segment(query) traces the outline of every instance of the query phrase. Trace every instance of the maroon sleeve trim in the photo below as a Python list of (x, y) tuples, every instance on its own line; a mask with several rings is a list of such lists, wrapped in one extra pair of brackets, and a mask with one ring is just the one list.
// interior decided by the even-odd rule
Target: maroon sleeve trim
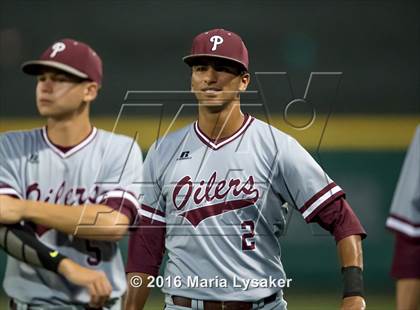
[(165, 212), (161, 211), (157, 209), (155, 209), (149, 206), (142, 204), (141, 207), (141, 209), (151, 213), (154, 214), (164, 217), (166, 216)]
[(302, 214), (303, 217), (308, 223), (312, 221), (313, 217), (315, 217), (318, 212), (332, 201), (340, 197), (345, 195), (344, 191), (334, 182), (332, 182), (326, 186), (317, 193), (307, 200), (303, 206), (299, 210)]
[(419, 239), (420, 241), (420, 225), (419, 223), (415, 223), (407, 219), (400, 216), (393, 214), (389, 214), (391, 215), (387, 218), (386, 225), (386, 226), (389, 230), (400, 233), (412, 238)]
[(340, 190), (340, 191), (334, 194), (327, 199), (321, 204), (314, 209), (309, 215), (305, 216), (305, 212), (302, 212), (304, 218), (307, 223), (308, 223), (312, 222), (315, 217), (316, 217), (318, 213), (322, 211), (322, 210), (333, 202), (340, 198), (345, 198), (345, 194), (344, 192)]
[(420, 223), (416, 223), (412, 221), (410, 221), (410, 220), (400, 216), (393, 213), (392, 214), (391, 212), (390, 217), (392, 217), (402, 222), (409, 224), (409, 225), (418, 228), (416, 227), (420, 227)]
[(22, 199), (22, 197), (20, 196), (18, 191), (17, 191), (12, 187), (4, 183), (0, 183), (0, 195), (7, 195), (13, 197), (13, 198)]
[(387, 230), (388, 230), (393, 233), (398, 234), (400, 234), (408, 238), (410, 238), (414, 240), (419, 240), (420, 242), (420, 236), (412, 236), (404, 232), (392, 227), (386, 226)]
[(13, 198), (20, 199), (22, 198), (16, 195), (10, 194), (4, 194), (0, 193), (0, 195), (4, 195), (12, 197)]
[(336, 184), (334, 181), (326, 186), (321, 190), (313, 196), (306, 202), (301, 210), (302, 213), (306, 211), (310, 206), (322, 196), (336, 186)]
[(130, 201), (126, 199), (122, 198), (117, 198), (114, 197), (110, 198), (106, 198), (99, 202), (99, 204), (102, 204), (107, 206), (111, 208), (116, 211), (121, 213), (128, 217), (130, 225), (132, 225), (137, 216), (138, 211), (137, 210), (136, 206)]

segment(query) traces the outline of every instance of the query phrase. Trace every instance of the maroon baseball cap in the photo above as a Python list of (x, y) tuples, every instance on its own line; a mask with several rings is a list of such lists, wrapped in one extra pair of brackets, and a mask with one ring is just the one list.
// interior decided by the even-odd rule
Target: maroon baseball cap
[(230, 31), (223, 29), (214, 29), (201, 33), (194, 38), (190, 55), (183, 57), (183, 61), (189, 65), (192, 66), (199, 57), (215, 57), (229, 60), (238, 64), (247, 71), (249, 62), (248, 57), (248, 52), (246, 47), (240, 36)]
[(98, 83), (100, 85), (102, 81), (102, 63), (101, 59), (95, 51), (87, 44), (71, 39), (62, 39), (51, 45), (48, 49), (44, 51), (39, 60), (34, 60), (23, 63), (21, 67), (24, 72), (30, 75), (39, 75), (41, 68), (50, 67), (58, 69), (84, 79), (88, 79)]

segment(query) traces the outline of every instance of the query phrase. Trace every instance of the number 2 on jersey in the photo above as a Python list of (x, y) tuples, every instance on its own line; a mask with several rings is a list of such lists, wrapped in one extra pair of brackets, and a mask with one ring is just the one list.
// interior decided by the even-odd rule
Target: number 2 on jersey
[(250, 220), (246, 220), (241, 223), (241, 230), (245, 232), (242, 235), (242, 250), (245, 251), (254, 250), (256, 246), (255, 241), (255, 236), (254, 232), (255, 226), (254, 221)]

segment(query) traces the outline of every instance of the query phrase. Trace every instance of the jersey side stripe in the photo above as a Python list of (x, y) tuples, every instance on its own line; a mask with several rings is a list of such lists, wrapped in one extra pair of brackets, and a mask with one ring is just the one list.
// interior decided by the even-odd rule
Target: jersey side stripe
[(142, 209), (151, 213), (156, 214), (163, 217), (167, 217), (166, 216), (165, 212), (161, 211), (157, 209), (155, 209), (146, 205), (142, 204), (141, 206), (141, 210)]
[(132, 203), (138, 209), (140, 206), (138, 200), (130, 193), (126, 191), (120, 190), (114, 190), (107, 192), (97, 198), (97, 201), (103, 201), (107, 199), (108, 198), (119, 198), (126, 199)]
[(308, 216), (309, 216), (319, 207), (326, 202), (333, 196), (334, 196), (339, 193), (343, 193), (342, 189), (337, 185), (336, 185), (321, 196), (307, 208), (308, 209), (302, 213), (304, 214), (302, 214), (305, 220)]
[(386, 226), (391, 229), (405, 234), (411, 237), (420, 237), (420, 227), (416, 227), (408, 223), (402, 221), (393, 217), (389, 217), (386, 222)]

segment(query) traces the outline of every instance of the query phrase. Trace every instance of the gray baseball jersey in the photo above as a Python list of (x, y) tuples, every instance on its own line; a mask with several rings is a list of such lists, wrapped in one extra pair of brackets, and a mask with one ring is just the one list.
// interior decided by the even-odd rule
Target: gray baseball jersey
[(420, 237), (420, 126), (418, 126), (411, 144), (407, 152), (405, 160), (401, 171), (400, 176), (392, 202), (390, 214), (386, 222), (386, 226), (391, 229), (411, 237)]
[[(36, 200), (72, 206), (92, 203), (105, 204), (133, 218), (137, 216), (139, 185), (134, 183), (141, 181), (142, 165), (142, 154), (136, 142), (129, 138), (94, 128), (87, 138), (75, 147), (65, 149), (55, 145), (49, 140), (46, 127), (29, 131), (11, 132), (0, 135), (0, 193), (30, 200)], [(87, 303), (90, 299), (87, 291), (70, 283), (61, 276), (41, 268), (34, 268), (9, 256), (3, 286), (9, 296), (26, 303), (54, 304)], [(42, 242), (83, 266), (104, 271), (113, 287), (111, 298), (122, 296), (126, 289), (126, 282), (123, 262), (117, 243), (82, 239), (37, 225), (36, 229), (38, 237)], [(81, 223), (81, 225), (88, 225), (93, 223)]]
[(306, 221), (310, 221), (323, 206), (343, 195), (342, 189), (331, 180), (316, 162), (299, 144), (295, 139), (265, 123), (246, 114), (242, 127), (230, 137), (216, 142), (201, 132), (197, 122), (159, 140), (149, 151), (144, 168), (144, 194), (140, 214), (154, 223), (166, 225), (165, 245), (168, 255), (163, 292), (168, 294), (206, 300), (231, 300), (254, 301), (279, 291), (286, 278), (281, 261), (279, 237), (285, 227), (287, 209), (281, 206), (286, 202), (300, 211)]

